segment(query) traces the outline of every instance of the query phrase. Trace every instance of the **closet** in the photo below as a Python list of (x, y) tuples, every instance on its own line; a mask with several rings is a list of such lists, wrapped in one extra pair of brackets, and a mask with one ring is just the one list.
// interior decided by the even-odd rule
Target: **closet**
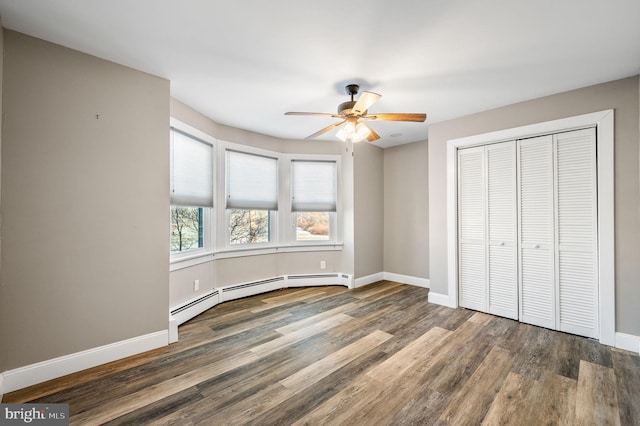
[(590, 337), (598, 337), (598, 302), (596, 138), (594, 127), (549, 135), (459, 149), (457, 155), (458, 266), (459, 306), (510, 318), (545, 327)]

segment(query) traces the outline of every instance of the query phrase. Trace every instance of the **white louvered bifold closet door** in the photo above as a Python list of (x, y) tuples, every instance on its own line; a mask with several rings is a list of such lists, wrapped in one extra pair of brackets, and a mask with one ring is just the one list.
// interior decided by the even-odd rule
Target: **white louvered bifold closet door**
[(487, 145), (486, 147), (487, 165), (487, 212), (488, 246), (488, 312), (494, 314), (518, 320), (517, 233), (516, 185), (516, 154), (515, 141)]
[(459, 293), (459, 306), (486, 312), (487, 308), (486, 286), (485, 221), (486, 200), (485, 191), (485, 147), (479, 147), (458, 150), (458, 255), (459, 269), (458, 273)]
[(557, 329), (589, 337), (598, 337), (598, 282), (597, 237), (596, 162), (595, 129), (591, 128), (559, 134), (555, 135), (556, 151), (556, 199), (557, 211), (556, 215), (557, 231), (556, 239), (557, 287)]
[(553, 137), (549, 135), (518, 141), (519, 212), (520, 220), (519, 238), (520, 248), (519, 264), (520, 286), (520, 320), (527, 323), (555, 329), (556, 323), (556, 297), (555, 274), (554, 189), (554, 170)]

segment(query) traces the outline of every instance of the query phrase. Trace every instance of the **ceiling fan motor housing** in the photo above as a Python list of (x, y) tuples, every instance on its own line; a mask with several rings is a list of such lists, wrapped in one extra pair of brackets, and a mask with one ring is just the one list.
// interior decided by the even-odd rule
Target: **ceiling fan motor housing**
[(338, 107), (338, 114), (347, 116), (351, 114), (351, 111), (356, 103), (356, 101), (346, 101), (348, 102), (341, 103)]

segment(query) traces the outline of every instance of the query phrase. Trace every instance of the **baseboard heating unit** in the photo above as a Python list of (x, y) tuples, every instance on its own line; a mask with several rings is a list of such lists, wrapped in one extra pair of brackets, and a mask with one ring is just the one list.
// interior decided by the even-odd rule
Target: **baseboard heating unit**
[(262, 293), (280, 289), (285, 287), (285, 277), (281, 276), (268, 279), (245, 283), (227, 286), (219, 288), (220, 294), (220, 301), (222, 302), (236, 299)]
[(326, 274), (304, 274), (280, 276), (266, 279), (214, 288), (212, 291), (170, 309), (169, 321), (169, 343), (178, 341), (178, 326), (218, 304), (223, 302), (290, 287), (304, 287), (334, 285), (341, 285), (353, 289), (353, 275), (338, 273), (328, 273)]

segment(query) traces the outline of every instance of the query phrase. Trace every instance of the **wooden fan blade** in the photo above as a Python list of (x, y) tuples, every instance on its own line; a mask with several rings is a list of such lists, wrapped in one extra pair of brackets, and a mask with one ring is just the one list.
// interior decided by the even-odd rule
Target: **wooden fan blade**
[(356, 114), (356, 115), (360, 115), (366, 112), (369, 108), (374, 103), (382, 96), (378, 94), (371, 92), (364, 91), (362, 93), (352, 109), (352, 112)]
[(414, 113), (383, 113), (379, 114), (371, 114), (360, 118), (368, 120), (393, 121), (399, 121), (420, 122), (424, 122), (426, 119), (426, 114)]
[(370, 134), (368, 135), (367, 139), (369, 142), (373, 142), (381, 138), (380, 137), (370, 126), (369, 126), (365, 123), (361, 123), (365, 126), (370, 130)]
[(345, 123), (346, 121), (345, 119), (344, 121), (338, 122), (328, 126), (309, 136), (304, 139), (312, 139), (325, 133)]
[(333, 117), (342, 118), (342, 116), (334, 114), (328, 113), (305, 112), (304, 112), (286, 112), (285, 115), (291, 115), (312, 116), (320, 116)]

